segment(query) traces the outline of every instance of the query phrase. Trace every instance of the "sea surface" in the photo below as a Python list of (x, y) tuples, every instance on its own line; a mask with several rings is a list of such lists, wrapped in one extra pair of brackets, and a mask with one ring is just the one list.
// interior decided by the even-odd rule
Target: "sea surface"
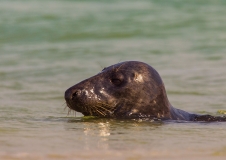
[(147, 160), (154, 159), (177, 160), (199, 160), (226, 159), (226, 122), (206, 123), (198, 123), (161, 121), (157, 122), (138, 120), (126, 120), (104, 119), (85, 117), (80, 113), (68, 112), (64, 98), (64, 93), (67, 88), (99, 72), (105, 67), (122, 61), (131, 60), (143, 61), (154, 67), (160, 74), (165, 84), (169, 100), (174, 107), (191, 112), (221, 116), (226, 115), (226, 0), (106, 0), (0, 0), (0, 160), (44, 160), (48, 159), (89, 160)]

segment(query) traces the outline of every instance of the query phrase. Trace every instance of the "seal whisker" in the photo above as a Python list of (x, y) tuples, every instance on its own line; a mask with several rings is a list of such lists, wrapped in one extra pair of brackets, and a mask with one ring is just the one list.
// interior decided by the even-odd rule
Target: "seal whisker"
[(106, 114), (100, 110), (96, 108), (96, 111), (99, 113), (101, 114), (99, 115), (106, 116)]
[(67, 115), (69, 115), (73, 112), (76, 118), (76, 111), (69, 106), (71, 105), (67, 102), (66, 102), (63, 104), (67, 106), (64, 107), (64, 112), (67, 108), (68, 109), (67, 113), (68, 111)]
[(65, 108), (64, 106), (64, 112), (68, 107), (70, 109), (68, 105), (66, 104)]
[(117, 69), (116, 67), (116, 72), (118, 72), (120, 68), (125, 64), (123, 62)]
[[(97, 107), (93, 105), (89, 107), (90, 109), (91, 115), (94, 115), (94, 117), (96, 112), (97, 114), (97, 110), (99, 114), (99, 111)], [(102, 115), (101, 112), (100, 115)]]
[(67, 115), (69, 115), (70, 114), (72, 110), (70, 109), (68, 109), (68, 111)]
[(103, 116), (105, 117), (107, 114), (104, 113), (104, 112), (100, 110), (96, 107), (97, 112), (98, 112)]
[(68, 107), (70, 109), (72, 109), (69, 103), (67, 102), (65, 103), (66, 105), (64, 109), (66, 109)]
[(64, 112), (67, 108), (69, 112), (71, 110), (70, 105), (66, 102), (65, 104), (67, 105), (64, 107)]
[[(102, 104), (98, 107), (101, 107), (104, 109), (109, 110), (109, 111), (114, 110), (115, 107), (114, 107), (110, 105), (105, 103), (97, 102), (97, 104)], [(101, 105), (102, 105), (103, 106), (101, 106)]]
[(60, 106), (65, 106), (66, 104), (66, 102), (65, 102)]
[(102, 109), (102, 110), (107, 112), (111, 114), (113, 113), (114, 108), (109, 109), (102, 106), (95, 106), (98, 108)]
[[(89, 107), (91, 112), (90, 112), (92, 116), (94, 114), (92, 113), (97, 113), (101, 116), (106, 116), (106, 114), (97, 107), (99, 106), (91, 106)], [(92, 112), (93, 109), (95, 112)]]
[(90, 106), (88, 107), (90, 112), (90, 115), (93, 116), (96, 110), (96, 107), (92, 105), (93, 106)]

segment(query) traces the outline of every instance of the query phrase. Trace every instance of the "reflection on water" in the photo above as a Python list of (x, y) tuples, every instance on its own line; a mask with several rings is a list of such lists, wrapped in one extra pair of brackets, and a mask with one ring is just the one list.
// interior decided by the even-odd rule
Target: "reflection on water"
[[(190, 123), (170, 121), (160, 122), (154, 122), (150, 120), (123, 120), (88, 117), (81, 117), (79, 118), (70, 118), (67, 124), (64, 124), (67, 131), (71, 131), (71, 134), (76, 135), (80, 140), (74, 138), (74, 147), (84, 150), (94, 153), (98, 158), (100, 152), (106, 156), (112, 155), (114, 152), (118, 158), (126, 157), (133, 153), (133, 156), (141, 158), (158, 157), (166, 157), (170, 156), (174, 157), (177, 155), (178, 157), (186, 155), (190, 153), (199, 157), (203, 157), (203, 152), (206, 152), (205, 156), (210, 155), (221, 155), (220, 145), (225, 143), (221, 141), (225, 136), (225, 127), (224, 123)], [(216, 147), (216, 153), (212, 150), (212, 146), (208, 145), (204, 146), (206, 142), (210, 143)], [(216, 135), (210, 139), (209, 137), (209, 133)], [(181, 146), (177, 154), (174, 150), (178, 150), (177, 146)], [(82, 155), (88, 155), (84, 153), (79, 153)], [(174, 144), (171, 146), (168, 144)], [(124, 154), (124, 157), (120, 154)], [(189, 149), (186, 147), (190, 146)]]
[(108, 122), (104, 123), (98, 123), (100, 131), (100, 135), (101, 137), (105, 137), (110, 135), (109, 124)]
[[(130, 143), (130, 148), (147, 143), (145, 138), (146, 136), (140, 138), (140, 136), (146, 132), (154, 131), (164, 124), (161, 122), (154, 122), (151, 120), (137, 120), (119, 119), (121, 120), (113, 119), (88, 117), (80, 118), (76, 118), (68, 120), (69, 123), (65, 124), (65, 129), (75, 132), (76, 136), (83, 137), (80, 142), (84, 145), (79, 146), (84, 148), (86, 150), (91, 150), (96, 149), (109, 150), (114, 149), (118, 150), (123, 149), (127, 150)], [(137, 135), (135, 135), (140, 132), (144, 132)]]
[[(85, 143), (85, 147), (83, 147), (87, 150), (96, 146), (101, 149), (108, 149), (108, 144), (109, 146), (108, 139), (109, 141), (108, 136), (110, 136), (110, 126), (109, 122), (101, 122), (97, 123), (98, 128), (93, 128), (92, 124), (88, 123), (84, 123), (84, 127)], [(89, 143), (92, 142), (92, 136), (98, 136), (99, 136), (99, 140), (97, 141), (95, 146), (93, 146)], [(95, 134), (96, 132), (96, 135)]]
[(109, 142), (108, 136), (110, 136), (109, 124), (108, 122), (106, 123), (98, 123), (99, 127), (100, 131), (99, 129), (99, 134), (101, 138), (101, 140), (98, 144), (98, 147), (101, 148), (105, 149), (105, 150), (109, 148), (109, 145), (108, 140)]

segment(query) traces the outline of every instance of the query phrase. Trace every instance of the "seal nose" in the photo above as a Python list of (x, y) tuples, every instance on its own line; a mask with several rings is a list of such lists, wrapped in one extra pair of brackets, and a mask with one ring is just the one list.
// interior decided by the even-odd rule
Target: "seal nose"
[(75, 99), (75, 98), (80, 96), (81, 94), (81, 90), (78, 89), (74, 90), (69, 89), (65, 91), (65, 99), (66, 101)]
[(75, 99), (75, 98), (80, 96), (81, 94), (81, 90), (77, 89), (79, 90), (74, 90), (71, 97), (72, 100)]

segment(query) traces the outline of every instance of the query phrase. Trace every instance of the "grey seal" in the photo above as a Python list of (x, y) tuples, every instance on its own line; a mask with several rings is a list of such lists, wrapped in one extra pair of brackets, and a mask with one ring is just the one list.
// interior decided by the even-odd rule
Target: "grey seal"
[(190, 113), (173, 107), (170, 103), (168, 99), (163, 81), (157, 71), (152, 67), (146, 63), (135, 61), (127, 61), (112, 65), (103, 69), (100, 73), (82, 81), (66, 90), (64, 95), (67, 106), (71, 109), (81, 113), (86, 116), (91, 116), (113, 118), (145, 118), (167, 120), (198, 121), (226, 121), (226, 117), (217, 117), (209, 115), (202, 115)]

